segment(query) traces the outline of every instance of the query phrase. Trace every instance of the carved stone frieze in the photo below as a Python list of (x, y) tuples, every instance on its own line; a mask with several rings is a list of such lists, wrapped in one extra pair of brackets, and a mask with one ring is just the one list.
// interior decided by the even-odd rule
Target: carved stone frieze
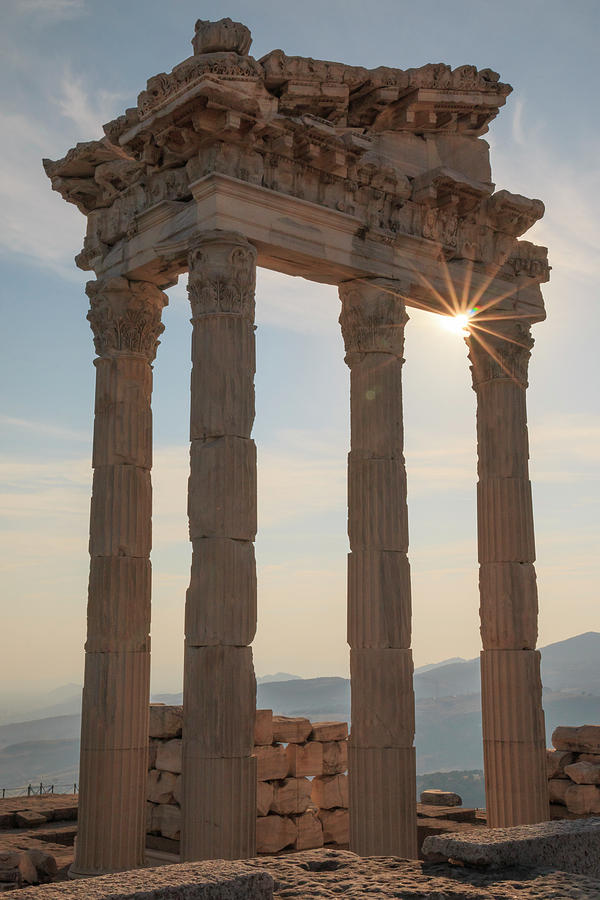
[(235, 316), (254, 321), (256, 264), (256, 249), (240, 235), (214, 232), (199, 237), (189, 249), (188, 260), (189, 269), (188, 292), (194, 319), (204, 316), (224, 315)]
[(403, 354), (404, 344), (404, 327), (408, 319), (404, 302), (398, 294), (368, 281), (349, 281), (339, 285), (339, 295), (343, 306), (339, 318), (347, 356), (346, 361), (352, 366), (352, 355), (373, 352), (389, 353), (401, 358)]
[(534, 341), (531, 335), (531, 325), (526, 320), (507, 317), (485, 322), (485, 329), (478, 329), (475, 324), (465, 341), (469, 349), (473, 386), (476, 391), (480, 384), (495, 379), (510, 379), (525, 389), (528, 384), (527, 377), (529, 360)]
[(122, 278), (87, 282), (86, 292), (90, 300), (90, 309), (87, 316), (94, 334), (94, 342), (97, 353), (101, 358), (125, 354), (145, 357), (150, 363), (155, 358), (160, 336), (164, 329), (161, 319), (162, 309), (168, 302), (167, 296), (154, 285), (146, 282), (135, 282)]
[(517, 240), (544, 212), (541, 201), (495, 190), (490, 178), (487, 143), (478, 139), (511, 91), (492, 70), (432, 64), (405, 70), (387, 67), (372, 69), (289, 55), (278, 49), (257, 60), (247, 55), (251, 37), (244, 25), (225, 19), (214, 23), (198, 20), (194, 42), (195, 54), (177, 66), (150, 79), (136, 106), (105, 126), (105, 139), (78, 145), (61, 160), (43, 162), (54, 188), (89, 217), (84, 249), (76, 259), (81, 268), (101, 271), (106, 257), (116, 258), (132, 236), (144, 231), (145, 212), (163, 201), (193, 202), (193, 184), (215, 172), (356, 218), (355, 240), (404, 247), (407, 235), (436, 245), (445, 260), (464, 260), (497, 270), (506, 281), (538, 283), (548, 279), (544, 251), (523, 250)]

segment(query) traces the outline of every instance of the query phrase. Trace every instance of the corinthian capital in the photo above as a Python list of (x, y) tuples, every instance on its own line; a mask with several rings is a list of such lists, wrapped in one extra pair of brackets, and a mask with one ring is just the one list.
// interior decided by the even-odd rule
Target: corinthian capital
[(241, 235), (224, 232), (210, 232), (198, 237), (190, 248), (188, 256), (189, 269), (188, 292), (194, 318), (212, 315), (230, 315), (254, 321), (256, 264), (256, 249)]
[(164, 329), (161, 319), (162, 308), (169, 302), (167, 296), (152, 283), (130, 281), (122, 277), (87, 282), (86, 292), (90, 300), (90, 309), (87, 316), (94, 334), (94, 342), (97, 354), (101, 357), (121, 355), (135, 355), (145, 357), (150, 363), (155, 357), (159, 342), (158, 338)]
[(528, 364), (534, 342), (531, 336), (531, 325), (527, 320), (507, 319), (496, 319), (486, 325), (486, 330), (478, 329), (476, 318), (473, 322), (471, 334), (464, 339), (469, 349), (473, 386), (476, 390), (480, 384), (496, 379), (509, 379), (523, 387), (527, 387)]
[(408, 319), (404, 302), (398, 295), (369, 282), (356, 280), (342, 283), (339, 287), (339, 294), (342, 304), (340, 323), (347, 354), (374, 352), (383, 352), (402, 357), (404, 346), (404, 327)]

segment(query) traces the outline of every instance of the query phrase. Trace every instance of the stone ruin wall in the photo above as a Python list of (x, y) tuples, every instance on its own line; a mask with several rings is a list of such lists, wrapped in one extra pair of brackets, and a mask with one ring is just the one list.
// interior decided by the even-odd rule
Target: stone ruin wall
[[(347, 722), (310, 722), (307, 718), (273, 716), (272, 710), (256, 711), (254, 751), (257, 761), (257, 803), (256, 848), (258, 853), (273, 854), (285, 849), (304, 850), (330, 845), (345, 846), (349, 840)], [(178, 852), (182, 820), (181, 802), (182, 740), (183, 706), (151, 705), (150, 710), (150, 738), (147, 798), (147, 848)]]
[(552, 740), (554, 749), (547, 750), (548, 779), (551, 815), (553, 819), (576, 818), (600, 814), (600, 725), (583, 725), (578, 727), (570, 726), (558, 726), (553, 733)]

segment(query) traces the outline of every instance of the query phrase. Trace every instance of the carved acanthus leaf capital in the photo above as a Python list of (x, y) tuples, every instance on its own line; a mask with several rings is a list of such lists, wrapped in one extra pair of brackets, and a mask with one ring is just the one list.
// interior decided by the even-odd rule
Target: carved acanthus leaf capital
[(404, 326), (408, 320), (404, 300), (390, 290), (363, 280), (344, 282), (339, 287), (339, 295), (343, 306), (339, 319), (344, 340), (348, 365), (352, 364), (352, 355), (373, 352), (381, 352), (393, 354), (400, 358), (403, 354), (404, 344)]
[(122, 277), (87, 282), (86, 292), (90, 300), (90, 309), (87, 316), (94, 334), (94, 342), (97, 354), (102, 358), (120, 355), (133, 355), (142, 356), (150, 362), (154, 360), (159, 342), (158, 338), (164, 329), (161, 319), (162, 309), (168, 302), (167, 295), (152, 283), (130, 281)]
[(471, 334), (464, 339), (469, 349), (473, 386), (475, 390), (483, 383), (496, 379), (510, 379), (525, 389), (528, 384), (528, 365), (534, 341), (531, 335), (531, 324), (526, 320), (506, 318), (496, 319), (483, 329), (472, 328)]
[(189, 249), (188, 258), (189, 269), (188, 292), (194, 318), (213, 315), (225, 315), (242, 317), (254, 322), (256, 266), (256, 249), (243, 236), (224, 232), (212, 232), (198, 237)]

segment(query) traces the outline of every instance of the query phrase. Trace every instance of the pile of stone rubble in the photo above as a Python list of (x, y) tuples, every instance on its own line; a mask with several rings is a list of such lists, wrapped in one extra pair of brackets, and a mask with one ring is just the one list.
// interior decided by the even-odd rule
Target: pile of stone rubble
[(549, 790), (552, 818), (571, 818), (600, 814), (600, 725), (584, 725), (579, 727), (561, 726), (555, 729), (552, 739), (554, 749), (547, 751)]
[[(346, 722), (310, 722), (307, 718), (274, 716), (271, 710), (257, 710), (256, 716), (254, 753), (257, 761), (257, 852), (271, 854), (286, 849), (303, 850), (321, 847), (325, 844), (346, 845), (348, 841), (349, 817), (348, 809), (347, 748), (348, 727)], [(181, 829), (182, 707), (152, 705), (150, 716), (150, 749), (147, 800), (147, 847), (177, 854)]]

